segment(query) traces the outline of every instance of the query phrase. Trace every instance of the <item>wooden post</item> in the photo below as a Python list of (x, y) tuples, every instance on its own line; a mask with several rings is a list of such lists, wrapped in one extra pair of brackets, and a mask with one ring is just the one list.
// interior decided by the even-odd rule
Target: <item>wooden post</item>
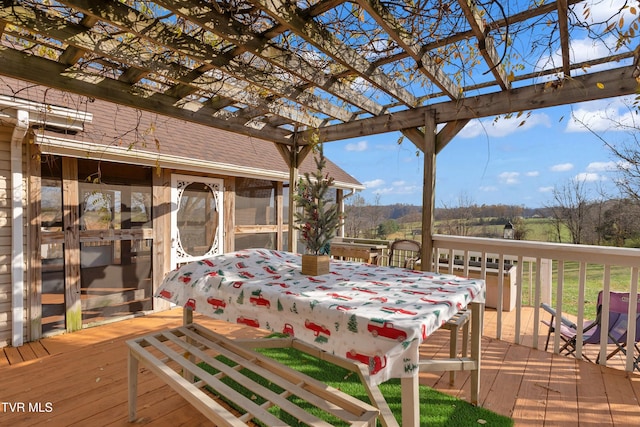
[(294, 198), (294, 196), (297, 190), (298, 176), (298, 164), (297, 147), (294, 146), (290, 151), (290, 156), (289, 193), (288, 218), (288, 251), (295, 253), (297, 253), (297, 230), (293, 227), (294, 221), (294, 215), (296, 208), (296, 204)]
[(42, 270), (41, 215), (41, 159), (38, 145), (27, 143), (28, 177), (29, 182), (28, 189), (28, 217), (29, 225), (27, 233), (28, 237), (27, 251), (29, 255), (27, 263), (27, 279), (29, 283), (27, 297), (29, 312), (28, 336), (30, 341), (34, 341), (40, 339), (42, 335)]
[(424, 158), (423, 193), (422, 228), (422, 238), (421, 269), (424, 271), (435, 271), (436, 266), (432, 266), (433, 254), (433, 231), (435, 195), (436, 171), (436, 130), (435, 115), (434, 111), (430, 110), (425, 115), (424, 148), (423, 146)]
[(81, 291), (80, 272), (79, 210), (78, 165), (76, 158), (63, 157), (62, 162), (64, 229), (65, 286), (65, 318), (67, 333), (82, 329)]
[[(152, 175), (153, 226), (152, 279), (153, 292), (155, 293), (163, 280), (165, 274), (169, 271), (171, 264), (171, 252), (170, 248), (171, 236), (171, 178), (170, 171), (162, 169), (159, 174), (155, 172)], [(170, 303), (164, 299), (156, 298), (153, 303), (153, 309), (158, 311), (165, 310), (170, 308)]]

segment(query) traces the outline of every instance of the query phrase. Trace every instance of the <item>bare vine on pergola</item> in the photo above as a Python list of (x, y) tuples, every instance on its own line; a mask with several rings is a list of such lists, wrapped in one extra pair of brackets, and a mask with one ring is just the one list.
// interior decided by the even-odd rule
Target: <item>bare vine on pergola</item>
[[(425, 112), (435, 114), (437, 122), (449, 124), (439, 136), (439, 151), (470, 119), (632, 93), (637, 85), (633, 75), (639, 16), (637, 0), (622, 1), (603, 15), (595, 12), (605, 4), (601, 1), (395, 0), (332, 0), (310, 1), (272, 0), (156, 0), (152, 1), (80, 0), (2, 0), (0, 11), (0, 74), (207, 125), (269, 140), (288, 147), (391, 131), (401, 131), (421, 148)], [(591, 40), (598, 54), (583, 60), (572, 44), (575, 40)]]

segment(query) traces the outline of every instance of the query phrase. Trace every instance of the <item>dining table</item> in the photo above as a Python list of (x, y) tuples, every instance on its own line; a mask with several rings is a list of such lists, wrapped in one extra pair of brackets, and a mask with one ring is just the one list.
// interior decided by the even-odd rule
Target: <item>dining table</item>
[[(374, 265), (360, 262), (331, 260), (329, 273), (318, 276), (303, 275), (301, 271), (301, 254), (258, 248), (226, 253), (186, 264), (167, 274), (155, 296), (212, 318), (291, 336), (335, 358), (366, 365), (366, 387), (374, 389), (380, 384), (393, 378), (400, 378), (402, 398), (402, 427), (420, 426), (419, 373), (425, 371), (470, 370), (471, 403), (477, 404), (479, 391), (480, 361), (480, 343), (486, 289), (484, 280), (467, 278), (454, 275)], [(470, 356), (444, 359), (421, 359), (419, 348), (438, 328), (466, 307), (472, 309)], [(383, 402), (377, 402), (381, 407), (383, 426), (398, 425)]]

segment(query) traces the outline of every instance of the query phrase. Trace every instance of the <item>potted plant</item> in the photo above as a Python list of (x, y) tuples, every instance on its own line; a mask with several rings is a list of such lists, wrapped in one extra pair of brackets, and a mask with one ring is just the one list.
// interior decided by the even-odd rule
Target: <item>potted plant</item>
[(330, 241), (335, 235), (340, 224), (340, 217), (337, 204), (330, 197), (329, 192), (334, 179), (324, 172), (326, 162), (321, 145), (315, 158), (316, 170), (313, 174), (307, 172), (298, 184), (294, 198), (299, 209), (294, 214), (295, 223), (294, 228), (300, 231), (300, 240), (306, 245), (306, 253), (302, 257), (302, 274), (319, 275), (329, 273), (329, 260), (328, 249)]

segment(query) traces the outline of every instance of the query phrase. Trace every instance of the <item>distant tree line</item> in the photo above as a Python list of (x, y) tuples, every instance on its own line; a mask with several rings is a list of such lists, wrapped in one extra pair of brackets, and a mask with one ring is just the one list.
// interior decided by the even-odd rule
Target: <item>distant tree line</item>
[[(529, 233), (527, 218), (547, 218), (552, 226), (547, 240), (565, 243), (640, 247), (640, 205), (632, 198), (592, 199), (588, 198), (583, 183), (572, 181), (570, 183), (554, 189), (554, 199), (547, 206), (535, 209), (514, 205), (478, 205), (473, 203), (463, 204), (453, 207), (442, 207), (435, 210), (436, 227), (435, 232), (439, 234), (501, 238), (504, 224), (512, 222), (515, 240), (526, 240)], [(421, 206), (402, 204), (389, 205), (369, 204), (360, 195), (356, 195), (346, 204), (345, 235), (351, 237), (384, 239), (403, 228), (408, 224), (420, 223), (422, 210)]]

